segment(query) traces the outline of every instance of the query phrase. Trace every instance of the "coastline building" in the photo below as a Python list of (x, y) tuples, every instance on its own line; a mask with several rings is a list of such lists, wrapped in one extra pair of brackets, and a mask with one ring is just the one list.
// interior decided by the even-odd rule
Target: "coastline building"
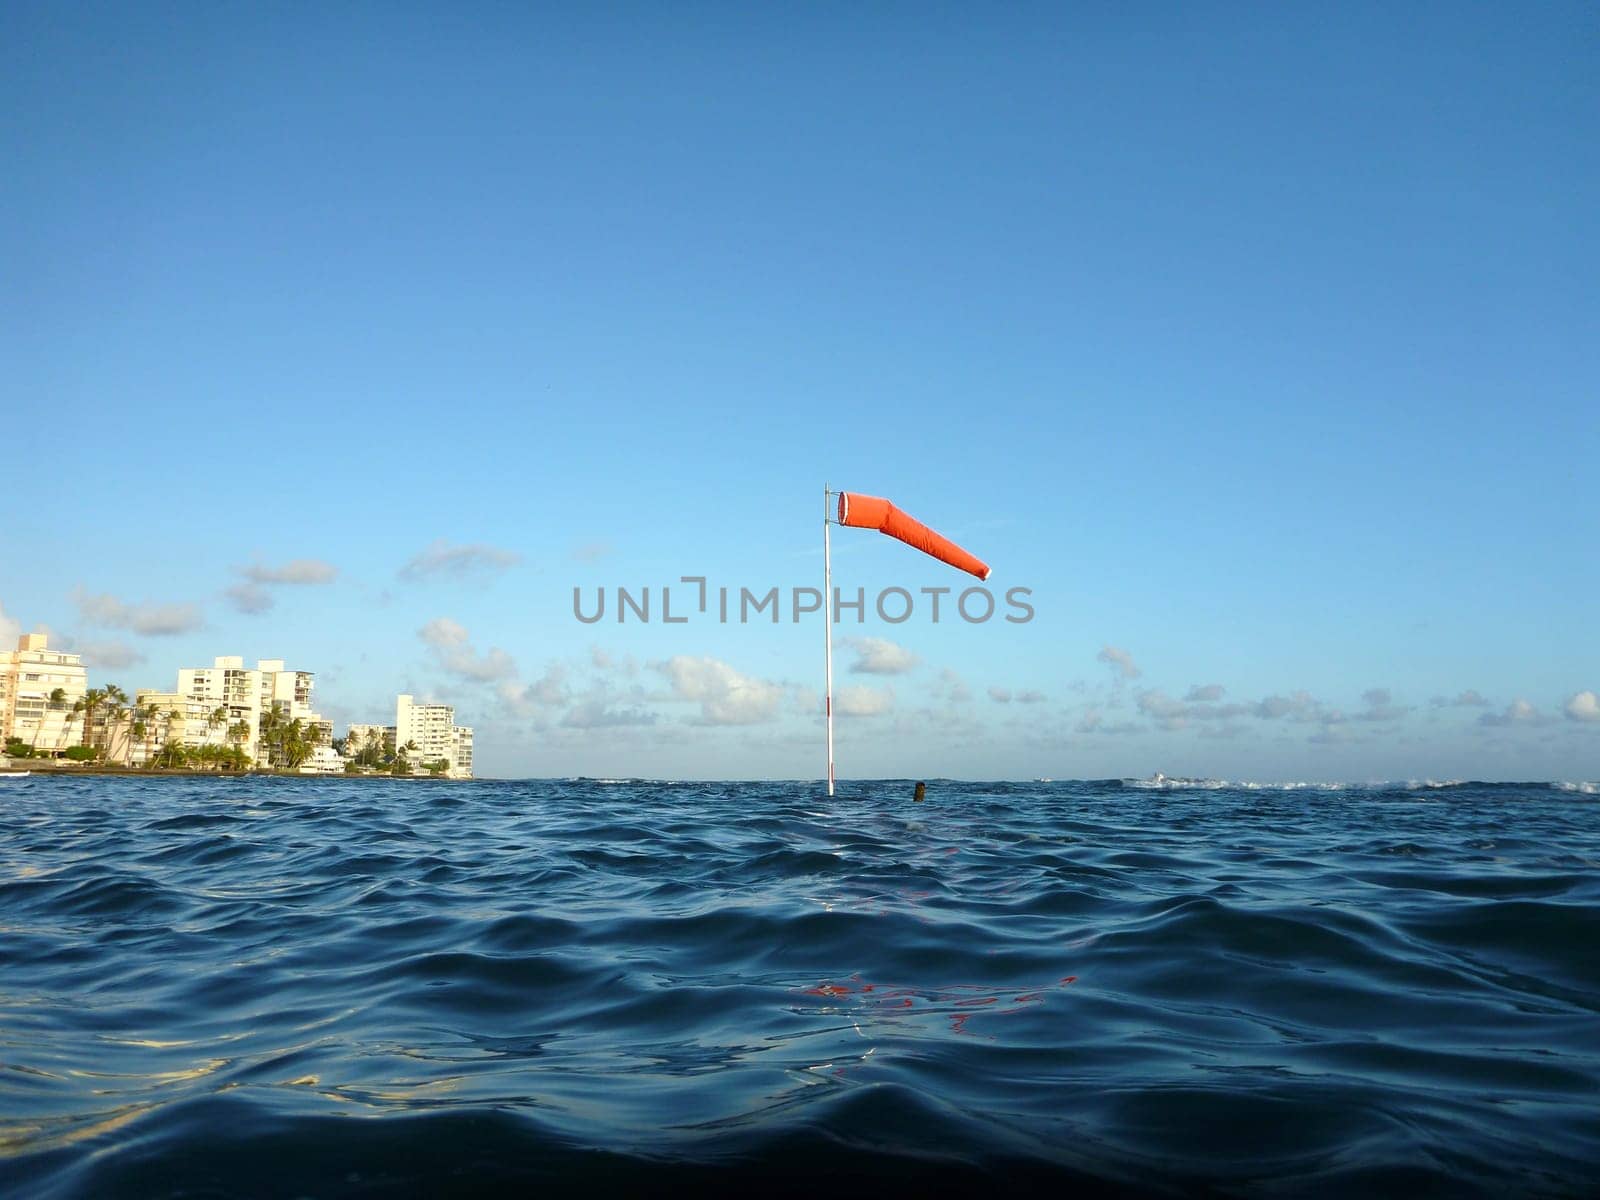
[[(381, 756), (359, 769), (384, 769), (402, 752), (414, 774), (425, 775), (435, 765), (446, 778), (469, 779), (474, 777), (474, 729), (456, 724), (453, 705), (417, 701), (410, 693), (397, 696), (394, 725), (351, 723), (342, 754), (332, 747), (333, 723), (314, 710), (314, 673), (288, 669), (282, 659), (264, 659), (247, 668), (241, 656), (217, 656), (210, 667), (180, 668), (175, 689), (139, 688), (131, 699), (118, 693), (97, 702), (86, 732), (88, 680), (80, 655), (49, 648), (47, 634), (26, 634), (19, 637), (16, 650), (0, 651), (0, 744), (17, 738), (40, 756), (56, 756), (80, 744), (96, 746), (103, 761), (137, 767), (153, 765), (167, 746), (236, 748), (257, 766), (282, 768), (293, 758), (302, 773), (342, 774), (349, 762), (376, 744)], [(273, 733), (296, 721), (311, 735), (299, 744)]]
[(345, 758), (353, 758), (372, 744), (376, 744), (385, 757), (392, 757), (395, 751), (396, 741), (396, 729), (394, 725), (385, 726), (373, 724), (351, 723), (348, 727), (345, 742)]
[[(282, 722), (287, 723), (298, 720), (306, 730), (317, 729), (318, 743), (311, 756), (300, 768), (303, 773), (335, 773), (342, 769), (342, 762), (331, 748), (333, 722), (317, 713), (312, 706), (313, 672), (286, 670), (284, 660), (258, 660), (263, 689), (262, 714), (275, 711)], [(281, 766), (286, 764), (275, 761), (270, 765)]]
[(454, 724), (454, 706), (432, 703), (417, 703), (411, 694), (399, 694), (396, 699), (395, 746), (401, 749), (414, 742), (418, 750), (406, 752), (416, 771), (425, 770), (426, 764), (441, 761), (446, 762), (445, 777), (459, 779), (473, 778), (473, 732), (471, 728)]
[(314, 747), (310, 755), (298, 768), (300, 774), (314, 774), (335, 775), (344, 773), (345, 759), (325, 741)]
[(256, 668), (246, 668), (241, 656), (218, 656), (210, 668), (180, 668), (176, 693), (210, 712), (219, 707), (227, 709), (227, 718), (220, 736), (226, 745), (231, 730), (242, 723), (244, 736), (237, 743), (252, 760), (262, 763), (263, 749), (261, 742), (263, 718), (273, 712), (285, 723), (298, 719), (304, 727), (318, 726), (324, 745), (331, 739), (332, 724), (312, 709), (313, 672), (287, 670), (283, 660), (259, 660)]
[(173, 741), (191, 749), (210, 744), (222, 747), (230, 746), (229, 723), (225, 706), (207, 704), (205, 700), (180, 692), (164, 692), (153, 689), (137, 689), (134, 705), (154, 710), (154, 714), (145, 721), (146, 735), (136, 739), (132, 751), (133, 765), (143, 765), (155, 757), (166, 744)]
[(50, 649), (47, 634), (21, 634), (15, 650), (0, 652), (0, 746), (14, 738), (26, 743), (37, 753), (56, 755), (81, 741), (84, 714), (72, 712), (74, 705), (83, 699), (87, 689), (87, 674), (79, 655)]
[(244, 728), (238, 744), (252, 760), (258, 757), (262, 686), (259, 670), (247, 670), (239, 656), (218, 656), (211, 668), (180, 668), (175, 692), (209, 712), (222, 707), (227, 712), (226, 726), (231, 729), (242, 724)]
[(473, 746), (474, 732), (472, 727), (460, 726), (452, 726), (452, 736), (454, 741), (453, 764), (453, 778), (473, 778)]

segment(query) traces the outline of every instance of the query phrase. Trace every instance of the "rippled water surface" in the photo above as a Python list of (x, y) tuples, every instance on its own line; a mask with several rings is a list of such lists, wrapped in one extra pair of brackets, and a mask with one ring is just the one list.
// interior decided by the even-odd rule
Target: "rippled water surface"
[(766, 1194), (1090, 1193), (1593, 1195), (1600, 1160), (1600, 799), (1577, 786), (1517, 785), (1341, 789), (1138, 789), (1113, 783), (935, 784), (916, 806), (907, 783), (854, 784), (830, 802), (813, 785), (72, 778), (0, 781), (0, 1194), (49, 1196), (462, 1194), (533, 1187), (552, 1193), (764, 1190)]

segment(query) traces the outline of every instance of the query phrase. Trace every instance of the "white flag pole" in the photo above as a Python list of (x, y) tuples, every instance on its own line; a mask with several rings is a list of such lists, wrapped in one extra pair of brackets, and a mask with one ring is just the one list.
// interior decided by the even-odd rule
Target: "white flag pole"
[(824, 616), (826, 689), (825, 700), (826, 748), (826, 772), (827, 795), (833, 797), (835, 788), (834, 749), (832, 699), (833, 672), (832, 667), (832, 639), (831, 635), (832, 617), (831, 558), (830, 530), (831, 518), (831, 493), (825, 483), (824, 551), (825, 584), (822, 607)]

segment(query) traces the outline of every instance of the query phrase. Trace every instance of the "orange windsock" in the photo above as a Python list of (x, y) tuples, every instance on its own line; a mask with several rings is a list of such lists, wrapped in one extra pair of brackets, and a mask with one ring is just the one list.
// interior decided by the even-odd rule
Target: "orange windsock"
[(838, 520), (844, 526), (876, 529), (982, 580), (987, 580), (991, 571), (989, 566), (953, 542), (898, 509), (886, 499), (856, 493), (840, 492), (839, 497)]

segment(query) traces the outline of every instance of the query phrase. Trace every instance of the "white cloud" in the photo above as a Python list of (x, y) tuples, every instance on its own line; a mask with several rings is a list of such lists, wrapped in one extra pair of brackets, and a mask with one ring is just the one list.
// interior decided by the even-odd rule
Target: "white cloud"
[(337, 577), (338, 569), (325, 561), (314, 559), (296, 559), (275, 568), (259, 564), (238, 568), (239, 573), (252, 583), (266, 585), (322, 585), (330, 583)]
[(109, 594), (90, 594), (80, 587), (73, 592), (73, 599), (83, 619), (91, 624), (128, 630), (137, 634), (151, 636), (174, 636), (198, 630), (203, 623), (199, 610), (193, 604), (129, 604)]
[(1035, 704), (1045, 702), (1047, 698), (1042, 692), (1032, 689), (1025, 689), (1016, 693), (1014, 698), (1018, 704)]
[(614, 708), (606, 697), (597, 695), (575, 704), (565, 715), (560, 723), (564, 727), (578, 729), (601, 729), (651, 725), (657, 722), (657, 714), (636, 705), (625, 708)]
[(429, 622), (417, 631), (419, 638), (430, 647), (439, 666), (448, 673), (472, 681), (487, 682), (513, 678), (517, 672), (515, 661), (502, 649), (492, 648), (480, 656), (472, 646), (466, 629), (450, 618), (441, 617)]
[(228, 587), (222, 594), (236, 611), (247, 614), (260, 614), (273, 608), (276, 600), (270, 589), (277, 586), (302, 586), (331, 584), (338, 575), (338, 568), (322, 560), (314, 559), (294, 559), (277, 568), (261, 564), (233, 568), (245, 580)]
[(1429, 703), (1434, 707), (1488, 707), (1489, 701), (1474, 689), (1468, 689), (1461, 692), (1453, 699), (1445, 696), (1434, 696)]
[(246, 582), (230, 586), (224, 594), (235, 609), (241, 613), (256, 614), (267, 611), (274, 606), (275, 601), (269, 589), (258, 584)]
[(1191, 711), (1189, 706), (1158, 689), (1152, 689), (1138, 693), (1137, 706), (1141, 713), (1155, 720), (1167, 729), (1180, 729), (1186, 724)]
[(77, 649), (86, 667), (104, 669), (123, 669), (146, 661), (146, 655), (121, 642), (107, 641), (81, 644)]
[(846, 638), (844, 643), (856, 652), (856, 659), (849, 669), (853, 673), (894, 675), (907, 673), (916, 667), (920, 660), (914, 653), (888, 639), (868, 637)]
[(617, 674), (628, 677), (636, 676), (640, 670), (638, 660), (632, 655), (617, 655), (599, 646), (592, 646), (590, 650), (590, 664), (596, 672)]
[(835, 700), (835, 710), (838, 715), (857, 717), (870, 717), (886, 714), (893, 709), (896, 697), (892, 688), (876, 688), (864, 685), (851, 685), (839, 688)]
[(1342, 726), (1335, 725), (1325, 727), (1307, 737), (1307, 741), (1313, 744), (1336, 745), (1348, 744), (1357, 740), (1349, 730)]
[(1130, 653), (1126, 650), (1106, 644), (1097, 655), (1097, 660), (1110, 666), (1115, 676), (1121, 680), (1131, 680), (1141, 676), (1142, 671), (1135, 663)]
[(1270, 695), (1252, 707), (1253, 715), (1264, 720), (1286, 719), (1297, 722), (1314, 722), (1326, 724), (1340, 723), (1345, 719), (1342, 712), (1316, 699), (1303, 689), (1286, 696)]
[(726, 663), (712, 658), (679, 655), (665, 661), (651, 664), (652, 668), (665, 676), (669, 682), (673, 699), (698, 703), (700, 707), (700, 723), (711, 725), (737, 725), (761, 723), (773, 719), (777, 714), (784, 692), (780, 685), (745, 675)]
[(990, 686), (987, 690), (987, 694), (991, 700), (997, 703), (1008, 704), (1013, 699), (1011, 689), (997, 686)]
[(1600, 722), (1600, 696), (1594, 691), (1590, 690), (1577, 693), (1568, 699), (1564, 707), (1565, 716), (1571, 720), (1585, 723)]
[(1124, 735), (1141, 732), (1143, 727), (1131, 722), (1106, 723), (1104, 713), (1100, 708), (1092, 706), (1084, 710), (1074, 730), (1079, 734)]
[[(1156, 721), (1165, 729), (1176, 730), (1184, 728), (1191, 719), (1205, 721), (1230, 719), (1253, 711), (1251, 706), (1242, 704), (1217, 704), (1207, 701), (1178, 700), (1159, 689), (1149, 689), (1138, 693), (1136, 702), (1140, 712)], [(1221, 696), (1221, 688), (1213, 687), (1191, 689), (1189, 695), (1193, 696), (1198, 691), (1214, 698)]]
[(932, 689), (933, 696), (952, 704), (967, 703), (972, 699), (971, 689), (960, 675), (950, 668), (943, 668), (940, 673)]
[(1192, 685), (1184, 697), (1185, 702), (1196, 703), (1214, 703), (1223, 697), (1225, 690), (1221, 684)]
[(416, 635), (437, 650), (443, 646), (467, 646), (467, 627), (459, 621), (453, 621), (447, 616), (437, 616), (416, 632)]
[(9, 651), (15, 647), (22, 631), (20, 623), (6, 613), (3, 605), (0, 605), (0, 652)]
[(1532, 704), (1524, 698), (1517, 698), (1500, 713), (1485, 713), (1479, 719), (1480, 724), (1491, 727), (1499, 727), (1540, 723), (1543, 717)]
[(540, 677), (528, 685), (524, 690), (526, 696), (537, 703), (547, 705), (559, 705), (565, 703), (569, 697), (565, 669), (559, 664), (550, 664)]
[(418, 632), (418, 636), (427, 644), (435, 648), (464, 645), (468, 643), (469, 635), (465, 627), (452, 619), (445, 617), (440, 617), (429, 622)]
[(478, 571), (501, 571), (521, 561), (521, 556), (514, 552), (484, 544), (453, 545), (441, 537), (413, 557), (398, 573), (402, 579), (416, 580), (438, 575), (462, 576)]
[(522, 716), (565, 705), (571, 700), (571, 692), (566, 679), (566, 670), (559, 662), (548, 666), (539, 679), (525, 685), (515, 680), (507, 679), (497, 684), (496, 693), (502, 705), (514, 715)]
[(1394, 705), (1390, 690), (1385, 688), (1373, 688), (1363, 693), (1364, 709), (1353, 716), (1354, 720), (1370, 722), (1391, 722), (1399, 719), (1411, 711), (1410, 707)]

